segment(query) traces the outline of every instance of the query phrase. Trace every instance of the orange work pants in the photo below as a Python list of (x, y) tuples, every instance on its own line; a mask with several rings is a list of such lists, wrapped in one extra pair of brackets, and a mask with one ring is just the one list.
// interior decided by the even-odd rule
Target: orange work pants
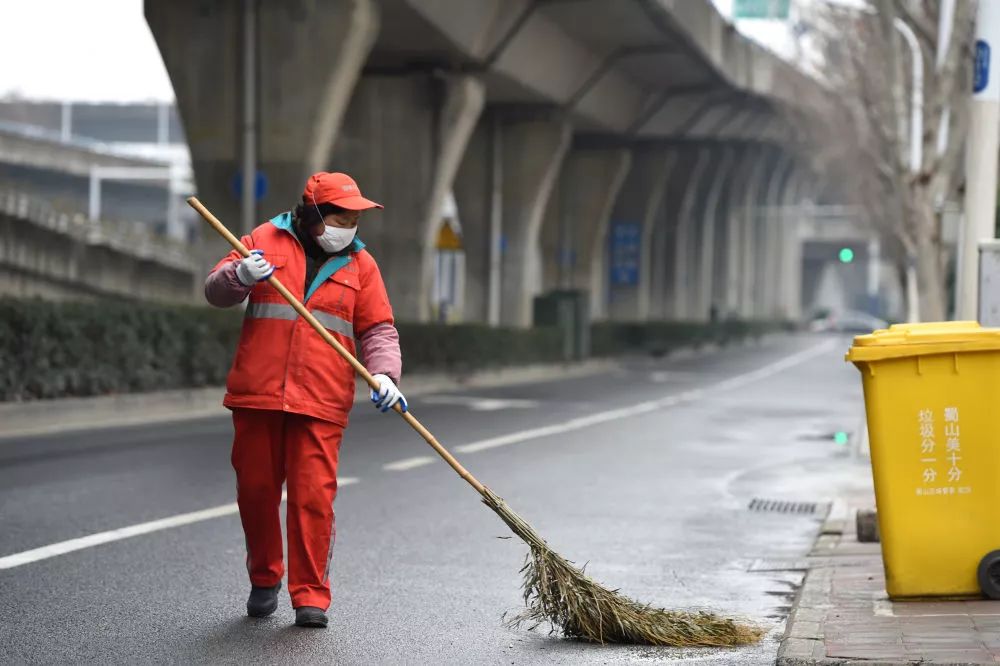
[(333, 505), (337, 488), (337, 464), (343, 428), (331, 422), (302, 415), (270, 410), (235, 408), (233, 412), (235, 435), (232, 453), (232, 462), (237, 478), (237, 499), (247, 547), (247, 566), (252, 586), (273, 587), (280, 582), (284, 573), (281, 526), (279, 514), (283, 482), (287, 482), (288, 588), (293, 607), (312, 606), (326, 610), (330, 604), (329, 571), (336, 531)]

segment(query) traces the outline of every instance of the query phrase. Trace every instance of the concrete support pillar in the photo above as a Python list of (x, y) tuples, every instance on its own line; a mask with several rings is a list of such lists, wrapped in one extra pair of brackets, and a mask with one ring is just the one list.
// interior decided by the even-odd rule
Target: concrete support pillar
[(607, 288), (608, 281), (605, 260), (608, 245), (608, 232), (612, 209), (632, 162), (631, 150), (621, 148), (601, 149), (579, 148), (569, 152), (562, 167), (557, 189), (550, 198), (541, 234), (544, 281), (545, 288), (574, 288), (590, 292), (590, 315), (596, 319), (606, 316)]
[(724, 147), (714, 152), (712, 168), (709, 173), (707, 193), (700, 226), (702, 231), (700, 245), (695, 314), (696, 319), (708, 318), (712, 307), (720, 305), (715, 302), (715, 277), (722, 267), (716, 260), (720, 237), (725, 235), (719, 217), (720, 203), (727, 186), (735, 160), (735, 150), (731, 147)]
[[(662, 211), (669, 171), (678, 155), (661, 146), (647, 146), (634, 149), (632, 167), (619, 195), (612, 216), (615, 221), (631, 221), (639, 224), (642, 231), (641, 236), (638, 283), (634, 286), (612, 286), (609, 296), (609, 314), (611, 318), (622, 321), (647, 321), (650, 317), (655, 272), (654, 264), (661, 266), (666, 260), (664, 242), (667, 236), (663, 228), (665, 220)], [(663, 300), (662, 281), (658, 281), (657, 298)]]
[(775, 320), (783, 317), (781, 304), (783, 289), (785, 257), (788, 247), (784, 239), (785, 231), (781, 213), (784, 195), (792, 165), (792, 158), (786, 153), (781, 152), (777, 156), (767, 185), (765, 204), (762, 213), (765, 239), (762, 266), (763, 285), (760, 291), (762, 296), (762, 316), (766, 319)]
[[(672, 194), (669, 185), (670, 176), (668, 175), (668, 186), (664, 196), (663, 202), (653, 217), (648, 267), (648, 308), (644, 320), (660, 321), (665, 320), (671, 315), (672, 299), (673, 256), (670, 251), (673, 245), (675, 229), (671, 227), (667, 212), (667, 200)], [(676, 167), (672, 166), (668, 168), (668, 174), (673, 172)], [(640, 281), (646, 279), (640, 273)]]
[(732, 152), (732, 160), (726, 177), (722, 185), (716, 213), (716, 236), (714, 266), (715, 277), (712, 282), (712, 302), (715, 306), (718, 317), (724, 320), (731, 312), (729, 305), (730, 293), (731, 270), (730, 266), (733, 242), (730, 236), (735, 232), (731, 223), (734, 197), (734, 192), (740, 188), (743, 162), (747, 148), (745, 144), (734, 143), (727, 145)]
[(764, 150), (760, 164), (759, 179), (757, 185), (757, 196), (753, 204), (753, 212), (752, 216), (754, 233), (753, 259), (754, 263), (754, 283), (752, 307), (752, 317), (756, 319), (766, 319), (771, 317), (767, 304), (772, 298), (776, 285), (773, 280), (771, 263), (775, 258), (775, 247), (770, 245), (773, 238), (770, 228), (770, 219), (768, 209), (770, 190), (782, 158), (784, 154), (774, 146), (770, 146)]
[(761, 193), (766, 183), (768, 163), (766, 151), (757, 153), (757, 158), (752, 166), (744, 196), (742, 216), (742, 267), (740, 306), (740, 316), (745, 319), (754, 319), (758, 314), (758, 302), (759, 296), (757, 292), (760, 280), (759, 274), (761, 269), (758, 259), (759, 249), (763, 242), (760, 237), (758, 219), (758, 208), (762, 199)]
[(657, 216), (660, 221), (654, 225), (653, 240), (653, 256), (650, 262), (651, 278), (650, 303), (650, 319), (655, 320), (667, 320), (676, 318), (678, 309), (678, 271), (677, 262), (678, 244), (684, 241), (679, 222), (680, 212), (699, 157), (699, 150), (697, 144), (679, 145), (674, 144), (667, 147), (671, 159), (666, 178), (666, 187), (660, 212)]
[(710, 148), (703, 147), (698, 149), (692, 171), (685, 188), (677, 214), (677, 223), (674, 246), (673, 318), (677, 320), (690, 320), (699, 317), (695, 311), (697, 287), (697, 250), (699, 245), (698, 220), (695, 213), (706, 183), (711, 177), (710, 170), (712, 152)]
[(745, 220), (745, 205), (749, 184), (759, 159), (760, 150), (755, 146), (748, 146), (742, 152), (738, 162), (733, 171), (732, 181), (727, 191), (728, 197), (726, 209), (726, 231), (724, 317), (742, 316), (741, 302), (743, 297), (742, 281), (743, 275)]
[[(311, 4), (311, 10), (304, 13), (298, 4), (269, 0), (256, 0), (256, 39), (257, 106), (258, 168), (264, 186), (254, 219), (262, 220), (297, 204), (307, 176), (325, 166), (356, 82), (378, 32), (379, 18), (376, 0), (348, 0)], [(241, 168), (242, 107), (243, 7), (241, 3), (200, 3), (145, 0), (145, 15), (170, 76), (192, 155), (192, 164), (199, 196), (222, 221), (239, 231), (239, 198), (236, 190)]]
[(802, 316), (803, 254), (803, 246), (800, 231), (799, 207), (803, 182), (801, 176), (792, 165), (781, 199), (781, 216), (784, 246), (782, 255), (780, 300), (778, 307), (781, 318), (797, 322)]
[(495, 112), (488, 111), (482, 115), (469, 141), (453, 184), (453, 188), (462, 228), (462, 241), (465, 254), (465, 298), (462, 310), (466, 322), (489, 323), (491, 244), (490, 224), (492, 211), (493, 173), (494, 127), (499, 121)]
[(543, 218), (571, 143), (572, 129), (567, 119), (560, 117), (522, 119), (505, 122), (502, 128), (502, 169), (501, 206), (502, 210), (501, 321), (504, 325), (524, 327), (531, 325), (532, 300), (542, 289), (540, 238)]
[(399, 75), (367, 75), (358, 83), (333, 153), (331, 168), (353, 174), (366, 195), (385, 205), (385, 210), (365, 213), (358, 232), (378, 260), (398, 320), (428, 321), (431, 310), (434, 245), (442, 221), (441, 210), (484, 105), (484, 85), (471, 75), (441, 76), (424, 71)]
[(427, 197), (423, 220), (423, 264), (421, 272), (421, 299), (419, 304), (418, 319), (426, 321), (430, 312), (430, 298), (434, 277), (433, 273), (435, 245), (442, 221), (441, 210), (446, 197), (453, 190), (455, 177), (485, 104), (485, 87), (480, 80), (465, 75), (445, 78), (444, 98), (436, 126), (437, 152), (431, 188)]

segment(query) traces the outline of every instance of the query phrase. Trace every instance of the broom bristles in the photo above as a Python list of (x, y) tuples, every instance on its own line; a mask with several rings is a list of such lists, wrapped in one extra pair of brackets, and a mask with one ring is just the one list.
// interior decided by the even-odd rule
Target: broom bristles
[(487, 488), (483, 492), (483, 501), (531, 548), (522, 571), (525, 610), (510, 618), (504, 618), (508, 627), (515, 628), (528, 624), (531, 629), (548, 622), (554, 631), (560, 630), (565, 637), (598, 642), (680, 647), (733, 647), (756, 643), (766, 633), (761, 628), (706, 612), (671, 611), (642, 604), (600, 585), (549, 547), (527, 522), (510, 509), (500, 497)]

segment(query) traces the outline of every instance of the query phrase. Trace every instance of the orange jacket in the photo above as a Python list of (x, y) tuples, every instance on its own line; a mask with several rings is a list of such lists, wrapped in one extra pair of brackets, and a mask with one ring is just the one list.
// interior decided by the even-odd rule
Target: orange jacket
[[(251, 289), (238, 348), (227, 381), (224, 406), (277, 410), (308, 415), (346, 426), (355, 395), (354, 371), (266, 281), (257, 284)], [(306, 266), (305, 252), (292, 230), (292, 213), (285, 213), (259, 226), (241, 240), (247, 249), (263, 249), (265, 258), (275, 266), (275, 275), (350, 352), (355, 353), (354, 341), (376, 326), (393, 323), (393, 314), (378, 266), (359, 239), (355, 239), (348, 255), (331, 257), (321, 268), (307, 293), (303, 294)], [(242, 258), (234, 250), (213, 268), (213, 273)]]

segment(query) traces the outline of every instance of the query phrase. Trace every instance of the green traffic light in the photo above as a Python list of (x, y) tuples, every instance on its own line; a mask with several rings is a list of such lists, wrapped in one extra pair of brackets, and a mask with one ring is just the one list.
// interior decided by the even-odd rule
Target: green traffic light
[(850, 263), (854, 260), (854, 251), (850, 248), (846, 247), (839, 250), (839, 258), (840, 262), (845, 264)]
[(846, 445), (849, 440), (849, 434), (843, 431), (839, 431), (834, 434), (834, 442), (838, 445)]

